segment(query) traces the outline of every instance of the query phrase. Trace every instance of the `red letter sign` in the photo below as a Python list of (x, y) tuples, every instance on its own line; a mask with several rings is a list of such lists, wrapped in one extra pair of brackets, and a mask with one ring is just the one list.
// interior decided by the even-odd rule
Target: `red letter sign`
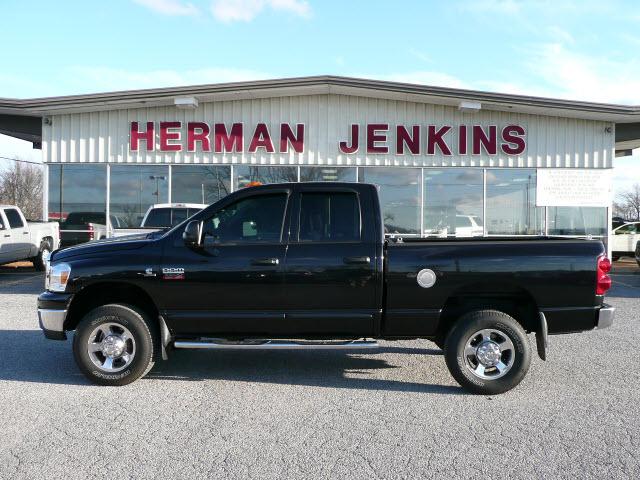
[(412, 126), (412, 134), (410, 137), (409, 133), (405, 127), (401, 125), (397, 125), (396, 130), (396, 154), (400, 155), (404, 155), (405, 145), (406, 145), (412, 154), (417, 155), (420, 153), (420, 126), (416, 125)]
[(339, 148), (342, 153), (349, 154), (356, 153), (359, 148), (359, 124), (351, 124), (351, 139), (352, 143), (350, 147), (345, 140), (339, 143)]
[(526, 133), (524, 127), (517, 125), (508, 125), (502, 129), (502, 138), (505, 143), (500, 146), (503, 152), (508, 155), (519, 155), (523, 153), (526, 147), (525, 136)]
[(441, 127), (437, 131), (435, 125), (429, 125), (428, 128), (427, 155), (434, 155), (436, 144), (444, 156), (445, 155), (448, 156), (453, 155), (449, 147), (443, 137), (450, 131), (452, 127), (447, 125)]
[(231, 133), (227, 135), (227, 131), (225, 125), (221, 123), (216, 123), (214, 126), (214, 153), (233, 152), (243, 152), (243, 123), (234, 123), (231, 128)]
[(254, 132), (249, 148), (249, 153), (255, 153), (258, 148), (265, 148), (268, 153), (274, 153), (274, 148), (267, 125), (264, 123), (258, 123)]
[(196, 148), (196, 142), (201, 142), (202, 151), (207, 152), (211, 152), (209, 139), (210, 129), (206, 123), (200, 122), (189, 122), (187, 126), (187, 143), (189, 152), (195, 152)]
[[(388, 130), (388, 124), (368, 124), (367, 127), (367, 153), (372, 154), (384, 154), (388, 153), (388, 148), (386, 145), (380, 146), (376, 146), (376, 142), (384, 142), (388, 139), (386, 133)], [(377, 131), (384, 132), (379, 134)]]
[(139, 140), (144, 140), (146, 144), (146, 151), (154, 151), (154, 122), (147, 122), (147, 130), (144, 132), (140, 132), (138, 129), (138, 122), (133, 121), (135, 122), (131, 122), (130, 135), (130, 149), (135, 152), (137, 152), (139, 148)]
[(180, 131), (175, 132), (171, 132), (170, 129), (181, 129), (181, 122), (160, 122), (160, 151), (181, 151), (183, 146), (179, 143), (169, 143), (170, 140), (175, 140), (180, 141), (181, 135)]
[(296, 124), (296, 133), (295, 137), (289, 124), (282, 122), (280, 132), (280, 153), (287, 153), (289, 143), (291, 143), (293, 150), (297, 153), (303, 153), (304, 149), (304, 124)]
[(494, 125), (489, 126), (489, 136), (487, 136), (482, 126), (474, 125), (473, 128), (473, 140), (472, 155), (481, 155), (481, 146), (485, 150), (488, 155), (497, 155), (497, 127)]

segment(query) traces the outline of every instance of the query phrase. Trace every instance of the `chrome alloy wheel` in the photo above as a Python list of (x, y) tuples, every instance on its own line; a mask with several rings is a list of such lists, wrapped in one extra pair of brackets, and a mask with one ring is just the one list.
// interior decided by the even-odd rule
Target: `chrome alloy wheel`
[(464, 352), (465, 365), (474, 375), (482, 379), (494, 380), (502, 377), (508, 373), (514, 364), (515, 358), (515, 350), (512, 340), (503, 332), (496, 329), (482, 329), (470, 336), (465, 345)]
[(104, 372), (109, 373), (115, 373), (123, 370), (131, 364), (135, 356), (136, 350), (136, 346), (134, 338), (131, 332), (125, 327), (117, 323), (105, 323), (95, 328), (89, 336), (87, 344), (87, 350), (90, 358), (94, 365)]

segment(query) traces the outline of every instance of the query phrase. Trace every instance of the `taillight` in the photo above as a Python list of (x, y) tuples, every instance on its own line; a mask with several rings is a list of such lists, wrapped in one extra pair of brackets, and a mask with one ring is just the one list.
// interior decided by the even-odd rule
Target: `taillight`
[(611, 279), (608, 274), (611, 269), (611, 263), (606, 255), (602, 255), (598, 257), (597, 266), (597, 276), (596, 291), (596, 295), (604, 295), (608, 289), (610, 289), (612, 283)]
[(94, 229), (93, 225), (88, 225), (88, 228), (89, 240), (93, 240), (94, 238)]

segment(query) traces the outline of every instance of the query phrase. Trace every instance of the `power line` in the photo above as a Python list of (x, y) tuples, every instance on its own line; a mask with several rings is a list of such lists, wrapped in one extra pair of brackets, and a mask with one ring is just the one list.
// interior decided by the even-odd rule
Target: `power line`
[(43, 166), (44, 165), (40, 162), (31, 161), (27, 160), (11, 158), (0, 156), (0, 159), (17, 162), (32, 164)]

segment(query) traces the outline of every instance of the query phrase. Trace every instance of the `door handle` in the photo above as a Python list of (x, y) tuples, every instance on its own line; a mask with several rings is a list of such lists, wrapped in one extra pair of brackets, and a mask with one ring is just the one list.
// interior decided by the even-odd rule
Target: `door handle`
[(366, 256), (351, 256), (347, 257), (343, 257), (343, 262), (346, 264), (369, 264), (371, 260), (370, 257)]
[(28, 230), (27, 232), (23, 232), (23, 235), (28, 235), (29, 234)]
[(277, 258), (262, 258), (260, 259), (252, 259), (250, 263), (254, 266), (271, 266), (278, 265), (279, 263), (279, 259)]
[(4, 234), (5, 239), (6, 238), (8, 238), (12, 235), (8, 234)]

